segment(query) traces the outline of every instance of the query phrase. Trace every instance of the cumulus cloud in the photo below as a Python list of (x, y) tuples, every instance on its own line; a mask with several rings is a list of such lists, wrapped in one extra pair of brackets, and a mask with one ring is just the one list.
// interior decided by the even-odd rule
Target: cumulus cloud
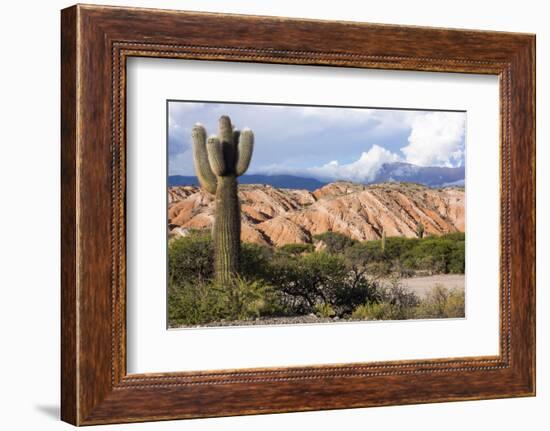
[(349, 180), (359, 182), (365, 182), (372, 181), (383, 164), (397, 162), (400, 160), (399, 156), (377, 145), (373, 145), (367, 152), (363, 152), (357, 161), (347, 164), (340, 165), (337, 161), (332, 161), (320, 167), (308, 168), (309, 173), (318, 178), (323, 179)]
[(407, 162), (422, 166), (436, 166), (457, 167), (463, 164), (465, 148), (464, 144), (465, 124), (465, 114), (460, 112), (431, 112), (427, 113), (416, 114), (409, 119), (411, 130), (408, 140), (408, 145), (401, 149)]
[(374, 144), (367, 152), (363, 152), (357, 161), (347, 164), (341, 164), (335, 160), (318, 167), (313, 167), (302, 169), (288, 168), (281, 165), (271, 165), (260, 170), (260, 172), (270, 175), (281, 174), (299, 175), (316, 178), (320, 180), (332, 181), (339, 180), (361, 182), (367, 182), (372, 181), (383, 164), (396, 162), (400, 161), (400, 157), (384, 148)]

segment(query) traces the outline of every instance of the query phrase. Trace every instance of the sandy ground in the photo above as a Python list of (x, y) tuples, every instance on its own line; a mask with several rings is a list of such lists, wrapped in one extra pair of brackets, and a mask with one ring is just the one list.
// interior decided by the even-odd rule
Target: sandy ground
[(436, 284), (440, 284), (449, 289), (458, 289), (464, 292), (465, 286), (465, 278), (464, 274), (445, 274), (441, 275), (437, 275), (422, 277), (405, 278), (401, 280), (402, 284), (407, 288), (414, 292), (420, 297), (424, 297)]

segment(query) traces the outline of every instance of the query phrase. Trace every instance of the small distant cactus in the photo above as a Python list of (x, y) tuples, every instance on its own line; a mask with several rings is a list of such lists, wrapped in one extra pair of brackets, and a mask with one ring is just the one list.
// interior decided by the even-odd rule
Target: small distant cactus
[(242, 175), (248, 168), (252, 156), (254, 141), (253, 132), (249, 129), (235, 130), (228, 115), (219, 118), (219, 133), (206, 138), (206, 129), (198, 123), (192, 128), (193, 153), (195, 170), (200, 184), (203, 189), (211, 194), (215, 195), (215, 219), (212, 232), (214, 251), (214, 268), (217, 281), (226, 285), (239, 270), (241, 225), (240, 208), (237, 192), (238, 181), (237, 177)]
[(420, 222), (418, 222), (416, 226), (416, 234), (419, 239), (422, 239), (424, 235), (425, 230), (424, 225)]
[(382, 230), (381, 243), (381, 249), (382, 253), (385, 253), (386, 247), (386, 234), (385, 229)]

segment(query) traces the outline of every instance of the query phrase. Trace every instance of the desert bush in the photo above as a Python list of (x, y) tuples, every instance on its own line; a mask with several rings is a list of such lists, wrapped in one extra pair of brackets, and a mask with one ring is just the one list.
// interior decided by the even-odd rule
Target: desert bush
[(361, 320), (399, 320), (401, 314), (398, 307), (388, 302), (382, 302), (378, 303), (374, 302), (357, 306), (354, 310), (351, 316), (352, 319)]
[(275, 299), (271, 296), (271, 286), (260, 280), (253, 280), (247, 279), (241, 276), (234, 276), (228, 285), (218, 285), (212, 287), (223, 293), (224, 305), (224, 318), (232, 320), (244, 320), (259, 317), (266, 308), (272, 307), (271, 301)]
[(415, 317), (416, 308), (420, 302), (420, 300), (417, 295), (409, 291), (401, 284), (397, 278), (391, 280), (390, 284), (383, 287), (378, 286), (377, 292), (377, 296), (372, 300), (356, 306), (351, 314), (352, 319), (377, 320), (400, 320), (409, 319)]
[(404, 261), (400, 259), (394, 259), (391, 263), (391, 267), (390, 272), (396, 276), (402, 278), (406, 278), (411, 277), (415, 275), (415, 271), (408, 266), (405, 261)]
[(176, 284), (170, 283), (168, 290), (168, 319), (171, 326), (180, 325), (195, 325), (202, 324), (221, 319), (224, 315), (224, 299), (222, 293), (212, 287), (210, 283), (199, 281), (197, 282), (189, 282), (182, 284)]
[(458, 242), (461, 241), (465, 241), (465, 233), (463, 232), (454, 232), (446, 234), (445, 234), (439, 237), (439, 238), (449, 240)]
[(303, 243), (305, 244), (296, 243), (298, 244), (287, 244), (280, 247), (279, 251), (283, 253), (287, 253), (293, 255), (297, 255), (305, 253), (309, 253), (313, 252), (315, 248), (314, 248), (313, 244), (309, 244)]
[(271, 287), (261, 280), (250, 280), (240, 276), (234, 276), (227, 285), (216, 282), (205, 282), (201, 281), (179, 285), (170, 284), (168, 294), (168, 309), (170, 324), (191, 325), (203, 324), (221, 320), (244, 320), (256, 318), (264, 314), (271, 314), (277, 312), (279, 307), (277, 298)]
[(276, 255), (270, 264), (270, 271), (269, 282), (283, 293), (286, 306), (296, 314), (305, 314), (314, 313), (316, 303), (326, 303), (330, 304), (333, 300), (336, 291), (344, 282), (347, 273), (343, 257), (324, 252), (315, 252), (309, 254), (294, 256), (290, 256), (283, 254)]
[[(390, 280), (390, 284), (385, 287), (382, 292), (382, 301), (390, 303), (396, 306), (403, 311), (403, 316), (407, 316), (411, 313), (409, 312), (420, 303), (419, 297), (413, 292), (407, 289), (403, 286), (398, 278), (394, 278)], [(407, 318), (409, 317), (402, 317)]]
[(404, 258), (413, 268), (423, 270), (428, 270), (434, 273), (464, 273), (465, 255), (465, 242), (463, 233), (454, 233), (438, 237), (433, 236), (420, 240), (416, 246), (406, 252)]
[(379, 262), (384, 260), (384, 254), (381, 249), (378, 241), (367, 241), (365, 242), (358, 242), (344, 251), (344, 256), (348, 265), (352, 266), (363, 267), (372, 262)]
[(458, 290), (448, 289), (441, 285), (437, 285), (427, 294), (425, 298), (421, 299), (414, 293), (410, 292), (397, 282), (395, 281), (383, 291), (382, 297), (379, 301), (369, 302), (359, 305), (354, 309), (351, 315), (352, 319), (373, 320), (398, 320), (420, 318), (443, 318), (464, 317), (465, 313), (464, 293)]
[(465, 241), (458, 241), (453, 244), (450, 254), (450, 260), (448, 265), (448, 269), (449, 273), (462, 274), (465, 272)]
[(417, 307), (415, 313), (417, 318), (442, 318), (465, 317), (465, 297), (464, 292), (454, 289), (449, 289), (440, 284), (438, 284), (430, 291)]
[(168, 249), (168, 275), (169, 283), (174, 284), (184, 284), (196, 280), (202, 281), (210, 279), (213, 274), (213, 253), (211, 237), (209, 232), (205, 231), (191, 231), (187, 236), (174, 239), (170, 241)]
[(372, 279), (365, 273), (350, 273), (346, 278), (334, 291), (334, 295), (331, 299), (331, 303), (339, 317), (349, 317), (356, 307), (362, 304), (374, 302), (380, 302), (383, 298), (383, 290), (378, 282)]
[(465, 317), (465, 293), (458, 290), (451, 290), (451, 291), (447, 299), (447, 302), (444, 309), (445, 316), (450, 318), (454, 318)]
[(261, 279), (266, 280), (269, 272), (268, 269), (269, 263), (275, 253), (272, 247), (250, 243), (241, 243), (241, 251), (240, 274), (249, 279)]
[(323, 241), (326, 245), (326, 251), (332, 253), (342, 253), (348, 248), (352, 246), (357, 242), (351, 238), (343, 234), (336, 232), (325, 232), (314, 236), (314, 240)]
[(337, 314), (333, 308), (330, 304), (325, 303), (315, 304), (315, 314), (319, 317), (324, 318), (328, 318), (333, 317)]
[(453, 233), (445, 235), (425, 237), (421, 239), (417, 238), (391, 237), (386, 238), (386, 244), (383, 251), (380, 246), (380, 241), (376, 240), (357, 243), (345, 249), (344, 256), (349, 267), (361, 267), (366, 268), (370, 274), (377, 276), (386, 276), (393, 274), (402, 277), (407, 277), (413, 275), (415, 271), (422, 271), (430, 274), (445, 273), (464, 273), (465, 261), (465, 248), (464, 233)]
[(375, 277), (381, 277), (390, 276), (392, 269), (392, 263), (387, 260), (377, 261), (368, 263), (365, 268), (368, 273)]

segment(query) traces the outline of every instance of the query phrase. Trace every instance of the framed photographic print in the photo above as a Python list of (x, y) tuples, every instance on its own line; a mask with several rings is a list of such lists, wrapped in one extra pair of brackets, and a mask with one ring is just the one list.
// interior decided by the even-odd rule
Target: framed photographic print
[(80, 425), (526, 396), (535, 394), (535, 99), (534, 35), (79, 5), (62, 12), (62, 420)]

